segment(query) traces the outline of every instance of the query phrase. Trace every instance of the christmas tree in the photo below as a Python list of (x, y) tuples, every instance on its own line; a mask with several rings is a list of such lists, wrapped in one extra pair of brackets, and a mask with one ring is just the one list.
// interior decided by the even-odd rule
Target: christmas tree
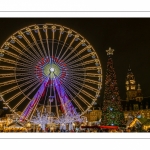
[(106, 76), (105, 84), (104, 95), (104, 99), (103, 103), (102, 114), (101, 125), (112, 126), (120, 126), (124, 124), (124, 117), (123, 110), (121, 104), (117, 83), (115, 71), (113, 65), (113, 61), (112, 57), (114, 50), (110, 48), (108, 49), (110, 50), (106, 50), (108, 57), (107, 67)]

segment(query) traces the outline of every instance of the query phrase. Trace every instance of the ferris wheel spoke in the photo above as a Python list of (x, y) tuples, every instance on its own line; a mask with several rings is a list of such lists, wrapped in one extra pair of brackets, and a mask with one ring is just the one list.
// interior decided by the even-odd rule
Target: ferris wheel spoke
[(101, 78), (103, 76), (101, 74), (89, 73), (85, 73), (85, 76), (92, 77), (96, 77)]
[[(25, 92), (33, 87), (37, 84), (38, 84), (38, 81), (37, 81), (33, 83), (29, 86), (25, 88), (23, 88), (25, 89), (21, 91), (24, 92)], [(31, 84), (31, 81), (30, 82)]]
[(0, 70), (15, 70), (16, 68), (17, 67), (7, 66), (0, 66)]
[[(86, 88), (92, 90), (90, 91), (98, 92), (99, 90), (88, 85), (84, 84), (83, 83), (82, 87)], [(80, 84), (82, 83), (74, 80), (68, 80), (68, 82), (70, 82), (74, 84), (76, 84), (80, 86), (82, 85)]]
[(27, 66), (22, 67), (18, 67), (17, 66), (16, 71), (22, 71), (25, 72), (23, 71), (28, 72), (31, 71), (32, 72), (36, 69), (33, 69), (33, 65), (29, 65)]
[(29, 84), (33, 84), (31, 83), (35, 82), (33, 83), (38, 82), (36, 79), (31, 79), (33, 80), (30, 80), (21, 84), (17, 85), (21, 88)]
[(72, 76), (79, 76), (90, 77), (94, 77), (101, 78), (103, 76), (101, 74), (91, 73), (85, 73), (87, 72), (83, 73), (78, 73), (74, 71), (71, 72), (70, 70), (69, 74)]
[(13, 87), (2, 92), (0, 93), (3, 95), (5, 95), (19, 88), (17, 87), (19, 86), (13, 86)]
[(80, 95), (77, 95), (78, 98), (80, 99), (89, 107), (92, 105), (84, 99), (86, 98), (84, 98)]
[(50, 57), (50, 51), (49, 47), (48, 34), (47, 26), (45, 25), (44, 24), (43, 28), (45, 31), (46, 40), (48, 53), (49, 59)]
[(28, 64), (31, 64), (32, 62), (21, 57), (20, 56), (5, 50), (4, 53), (7, 54), (7, 55), (12, 57), (18, 60), (20, 60)]
[[(29, 54), (35, 59), (37, 60), (41, 58), (37, 56), (39, 55), (36, 55), (23, 44), (20, 40), (16, 38), (16, 43), (21, 46), (23, 50), (24, 50)], [(20, 30), (19, 35), (22, 35), (20, 36), (24, 37), (24, 35)]]
[[(85, 100), (81, 95), (78, 94), (80, 93), (76, 94), (74, 93), (78, 93), (76, 92), (71, 88), (73, 87), (77, 90), (83, 93), (84, 94), (85, 94), (84, 90), (79, 90), (81, 89), (76, 86), (70, 83), (66, 83), (66, 82), (62, 80), (62, 82), (65, 83), (63, 84), (67, 86), (65, 87), (70, 87), (67, 89), (72, 89), (73, 92), (78, 98), (82, 99), (83, 102), (88, 106), (90, 106), (90, 103)], [(89, 95), (88, 96), (92, 97), (93, 96)], [(88, 95), (86, 95), (86, 96), (87, 96)]]
[[(64, 83), (65, 85), (66, 83), (72, 87), (73, 87), (77, 90), (80, 91), (81, 88), (78, 87), (70, 81), (72, 81), (70, 78), (69, 80), (65, 79), (61, 79)], [(80, 85), (81, 86), (82, 86), (81, 82)], [(67, 81), (68, 81), (68, 82), (67, 83)]]
[(41, 50), (41, 49), (38, 44), (35, 37), (34, 36), (31, 29), (29, 27), (28, 30), (30, 33), (30, 35), (32, 39), (34, 42), (34, 43), (39, 51), (42, 58), (43, 57), (44, 59), (44, 55), (42, 51)]
[(16, 104), (18, 105), (16, 105), (11, 109), (15, 111), (15, 110), (28, 98), (24, 97)]
[[(20, 52), (19, 55), (17, 55), (7, 50), (4, 50), (4, 54), (7, 54), (9, 56), (13, 57), (14, 58), (18, 60), (20, 60), (21, 59), (24, 62), (28, 64), (30, 64), (33, 63), (33, 61), (30, 61), (30, 59), (32, 60), (32, 58), (31, 58), (23, 52), (21, 51), (21, 52), (20, 51), (17, 51), (17, 52)], [(21, 57), (21, 55), (24, 55), (24, 56), (29, 59), (28, 61), (25, 59)], [(10, 44), (9, 46), (12, 45)], [(20, 54), (22, 54), (20, 55)], [(13, 48), (12, 48), (13, 49)]]
[[(22, 54), (24, 52), (18, 48), (14, 45), (8, 42), (5, 42), (5, 46), (9, 46), (11, 48), (19, 54)], [(11, 40), (14, 40), (15, 38), (15, 42), (16, 41), (18, 40), (14, 37), (13, 36), (14, 39)]]
[[(21, 57), (17, 59), (23, 62), (27, 64), (25, 65), (30, 65), (35, 63), (36, 62), (29, 61)], [(17, 64), (18, 64), (18, 63), (17, 62)], [(21, 62), (21, 64), (22, 64), (22, 63)]]
[[(10, 42), (9, 44), (9, 47), (13, 49), (15, 51), (20, 55), (22, 55), (26, 57), (27, 58), (29, 59), (27, 60), (34, 61), (35, 61), (31, 56), (23, 52), (25, 51), (21, 50), (14, 45), (13, 46)], [(22, 48), (23, 48), (23, 47), (22, 46)]]
[(52, 26), (52, 57), (54, 57), (53, 50), (54, 52), (54, 39), (56, 30), (56, 26)]
[[(90, 106), (89, 102), (88, 102), (82, 97), (78, 94), (76, 94), (76, 98), (77, 97), (83, 101), (85, 105), (86, 104), (88, 106)], [(68, 85), (66, 85), (70, 87), (69, 88), (73, 93), (77, 93)]]
[(20, 77), (24, 76), (26, 77), (29, 76), (33, 76), (33, 74), (28, 72), (29, 73), (16, 73), (16, 76), (22, 76)]
[(9, 81), (8, 81), (0, 83), (0, 86), (4, 86), (16, 83), (16, 80), (11, 80)]
[(72, 76), (65, 78), (68, 79), (77, 80), (81, 82), (81, 83), (85, 81), (83, 80), (86, 78), (77, 77), (79, 76), (73, 76), (72, 74)]
[(87, 67), (83, 68), (69, 68), (70, 71), (74, 71), (74, 70), (78, 71), (82, 71), (85, 70), (83, 71), (94, 70), (101, 70), (101, 67)]
[[(77, 48), (79, 48), (79, 46), (81, 46), (82, 44), (85, 44), (85, 40), (84, 39), (80, 41), (80, 43), (64, 59), (65, 62), (68, 63), (73, 60), (74, 58), (78, 57), (80, 54), (83, 53), (85, 50), (87, 50), (92, 47), (89, 45), (85, 47), (78, 51), (78, 53), (75, 53), (75, 51), (77, 50)], [(71, 57), (69, 59), (67, 59), (73, 53), (75, 54)], [(67, 59), (67, 60), (66, 59)]]
[(11, 99), (6, 100), (6, 103), (9, 103), (16, 98), (22, 94), (21, 90), (20, 92), (19, 92), (10, 98)]
[(16, 94), (7, 100), (5, 101), (8, 103), (9, 103), (22, 94), (28, 90), (36, 84), (36, 82), (32, 84), (31, 85), (25, 88), (23, 88), (25, 89), (21, 91)]
[(22, 63), (20, 62), (16, 62), (16, 65), (24, 67), (29, 67), (33, 66), (33, 63), (29, 64)]
[[(84, 40), (80, 42), (80, 43), (77, 45), (77, 47), (74, 48), (64, 59), (65, 62), (68, 63), (73, 60), (74, 58), (78, 57), (82, 52), (84, 52), (85, 50), (87, 50), (88, 47), (90, 46), (85, 47), (80, 50), (80, 51), (78, 51), (77, 53), (74, 52), (76, 51), (77, 48), (83, 43)], [(68, 58), (72, 53), (75, 53), (75, 55), (72, 56), (72, 57)], [(68, 58), (68, 59), (67, 58)], [(67, 59), (67, 60), (66, 60)]]
[(75, 89), (80, 92), (80, 88), (75, 85), (71, 83), (66, 83), (64, 79), (63, 81), (65, 85), (69, 85), (69, 86), (74, 88)]
[(64, 30), (65, 29), (61, 27), (60, 30), (59, 34), (59, 38), (57, 42), (57, 46), (55, 54), (55, 58), (57, 55), (58, 49), (62, 35), (61, 37), (62, 33), (63, 35)]
[(14, 73), (11, 73), (7, 74), (0, 74), (0, 78), (4, 78), (5, 76), (5, 78), (10, 77), (14, 77), (16, 75)]
[(67, 33), (67, 35), (65, 39), (61, 49), (58, 55), (58, 59), (59, 59), (63, 49), (65, 45), (68, 38), (68, 36), (70, 32), (69, 30)]
[(40, 42), (44, 51), (45, 57), (47, 56), (47, 55), (44, 44), (42, 38), (41, 33), (38, 26), (35, 26), (36, 31), (37, 29), (38, 36), (40, 40)]
[[(86, 61), (79, 63), (73, 65), (73, 67), (86, 66), (84, 65), (93, 64), (95, 63), (95, 65), (98, 64), (98, 59), (94, 59), (92, 60)], [(69, 65), (71, 69), (72, 68), (72, 61), (70, 65), (70, 63), (68, 63), (68, 67)]]
[(25, 98), (31, 100), (29, 97), (40, 85), (40, 83), (39, 83), (25, 96)]
[[(26, 36), (25, 36), (23, 32), (20, 31), (19, 34), (20, 32), (23, 38), (31, 49), (32, 49), (38, 58), (40, 59), (41, 57), (35, 48), (34, 48), (32, 43), (30, 43), (30, 42)], [(27, 27), (27, 31), (31, 34), (29, 27), (28, 29)]]
[(16, 61), (9, 59), (5, 58), (1, 58), (1, 61), (4, 62), (12, 64), (14, 64), (15, 66), (16, 62)]
[(23, 81), (30, 80), (31, 78), (31, 80), (35, 78), (31, 76), (28, 77), (25, 77), (20, 79), (16, 79), (17, 82), (22, 82)]
[(7, 55), (12, 57), (16, 59), (20, 59), (18, 58), (21, 57), (9, 51), (5, 50), (4, 49), (4, 54), (8, 54)]
[(89, 89), (92, 91), (96, 92), (95, 93), (99, 92), (99, 89), (97, 89), (85, 84), (84, 87), (84, 88)]
[[(64, 60), (64, 58), (63, 58), (66, 53), (70, 48), (75, 40), (76, 36), (74, 36), (74, 37), (67, 48), (62, 55), (61, 54), (60, 60)], [(69, 34), (71, 34), (70, 32)]]
[[(95, 99), (95, 97), (84, 90), (78, 87), (74, 84), (71, 83), (73, 82), (70, 82), (66, 85), (70, 85), (70, 86), (75, 88), (75, 89), (79, 91), (78, 93), (82, 93), (86, 96), (92, 99)], [(66, 84), (65, 82), (64, 84)]]
[(97, 100), (96, 99), (95, 97), (84, 90), (82, 88), (81, 93), (82, 93), (86, 96), (93, 100)]
[(91, 56), (91, 57), (95, 55), (97, 53), (93, 52), (89, 54), (87, 54), (81, 57), (76, 60), (73, 61), (69, 64), (68, 62), (69, 65), (73, 65), (75, 63), (79, 63), (77, 62), (82, 61), (87, 58)]
[[(98, 84), (102, 84), (101, 83), (100, 81), (97, 81), (89, 79), (84, 79), (84, 82), (86, 82), (98, 85)], [(74, 76), (68, 78), (73, 79), (75, 79), (79, 81), (82, 81), (83, 83), (83, 78), (79, 77), (72, 77)]]
[(86, 82), (98, 85), (98, 84), (102, 84), (101, 83), (100, 81), (97, 81), (89, 79), (85, 79), (85, 83)]
[(80, 84), (83, 84), (84, 83), (84, 79), (80, 80), (82, 79), (76, 79), (76, 77), (70, 77), (63, 80), (66, 82), (68, 81), (66, 80), (70, 81), (71, 80), (75, 80), (80, 82)]

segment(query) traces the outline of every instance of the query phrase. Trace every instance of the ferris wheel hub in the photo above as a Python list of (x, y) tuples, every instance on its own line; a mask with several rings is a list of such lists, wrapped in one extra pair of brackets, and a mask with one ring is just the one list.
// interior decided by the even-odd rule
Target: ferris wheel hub
[(54, 72), (56, 70), (53, 68), (54, 67), (50, 68), (50, 72)]

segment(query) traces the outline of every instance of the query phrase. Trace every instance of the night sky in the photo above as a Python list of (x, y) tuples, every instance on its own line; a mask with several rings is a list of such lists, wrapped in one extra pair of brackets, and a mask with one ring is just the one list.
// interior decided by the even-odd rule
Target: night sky
[(103, 84), (101, 92), (101, 96), (98, 101), (99, 103), (102, 101), (103, 97), (104, 83), (106, 67), (107, 59), (106, 49), (110, 47), (114, 49), (114, 55), (113, 57), (115, 70), (116, 72), (118, 85), (121, 99), (126, 99), (125, 86), (125, 81), (129, 64), (134, 75), (137, 83), (141, 84), (141, 86), (144, 97), (150, 96), (150, 73), (149, 69), (150, 59), (150, 18), (0, 18), (0, 45), (2, 45), (5, 40), (15, 32), (24, 27), (34, 24), (39, 24), (50, 23), (59, 24), (65, 26), (74, 30), (80, 34), (89, 41), (96, 51), (99, 57), (102, 66), (103, 76)]

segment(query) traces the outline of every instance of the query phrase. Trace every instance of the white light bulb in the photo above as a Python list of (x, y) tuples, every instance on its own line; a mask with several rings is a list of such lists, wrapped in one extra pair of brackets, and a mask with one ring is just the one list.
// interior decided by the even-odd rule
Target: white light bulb
[(54, 72), (56, 70), (54, 68), (50, 68), (50, 72)]

